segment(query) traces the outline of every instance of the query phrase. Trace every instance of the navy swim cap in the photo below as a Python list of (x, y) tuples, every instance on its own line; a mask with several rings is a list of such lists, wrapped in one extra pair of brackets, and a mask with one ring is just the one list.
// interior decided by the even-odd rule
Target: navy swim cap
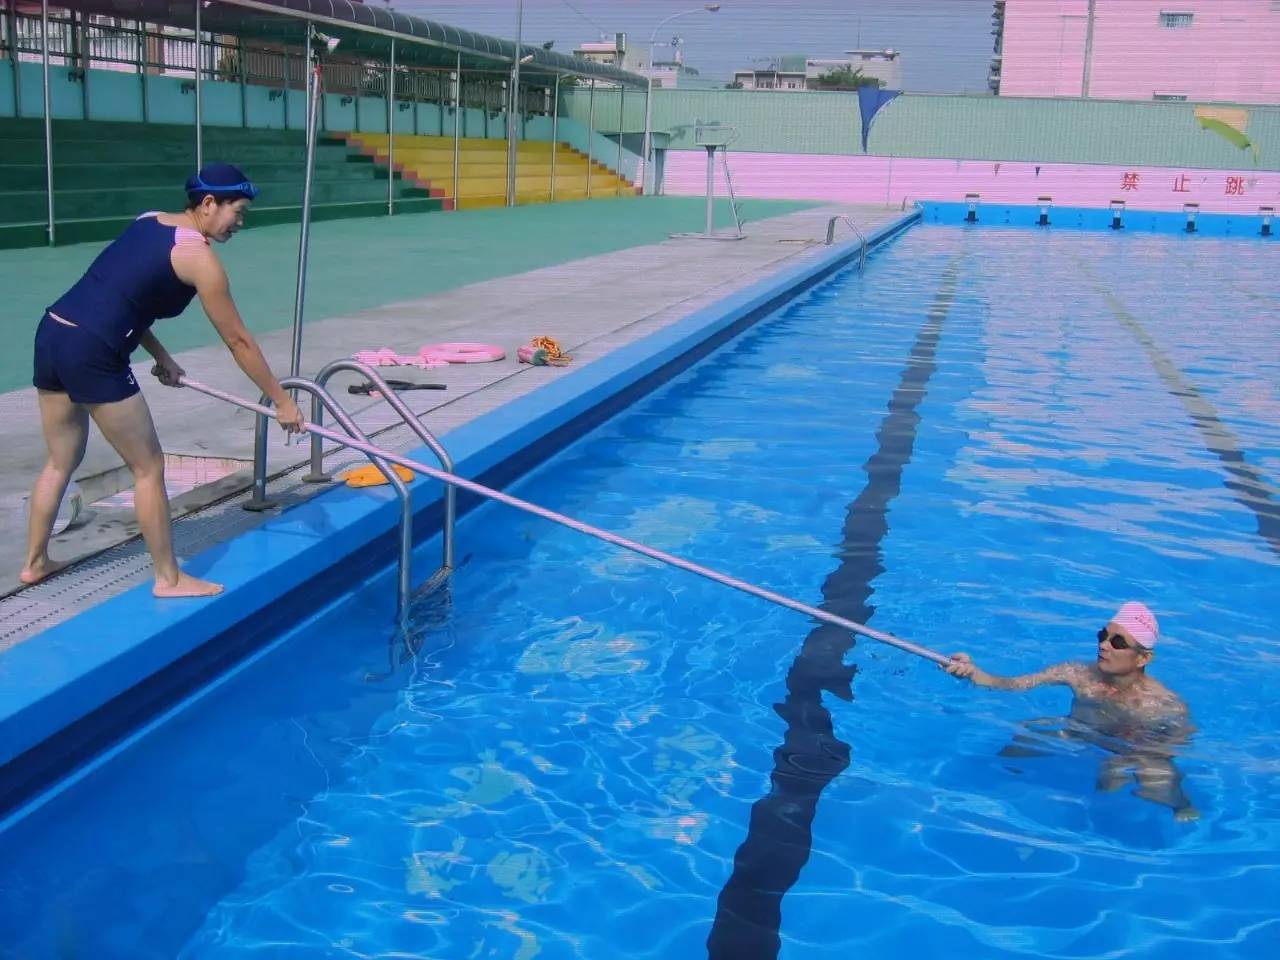
[(240, 169), (230, 164), (220, 163), (206, 164), (198, 173), (189, 176), (186, 182), (186, 192), (191, 199), (198, 200), (205, 195), (212, 195), (216, 198), (237, 198), (241, 197), (251, 200), (258, 196), (259, 190)]

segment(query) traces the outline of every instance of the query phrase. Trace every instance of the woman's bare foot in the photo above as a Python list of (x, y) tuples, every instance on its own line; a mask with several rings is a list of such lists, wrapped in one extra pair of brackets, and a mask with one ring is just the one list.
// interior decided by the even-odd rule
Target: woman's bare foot
[(159, 598), (205, 597), (220, 594), (224, 589), (222, 585), (197, 578), (180, 571), (174, 581), (164, 581), (157, 579), (153, 587), (153, 595)]
[(28, 585), (33, 585), (59, 572), (69, 566), (69, 562), (63, 561), (55, 561), (46, 556), (41, 559), (24, 567), (18, 576), (21, 582)]

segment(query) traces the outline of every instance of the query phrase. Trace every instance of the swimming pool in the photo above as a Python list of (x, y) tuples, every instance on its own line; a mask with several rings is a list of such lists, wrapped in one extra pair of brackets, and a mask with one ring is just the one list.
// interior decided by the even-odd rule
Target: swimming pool
[(974, 690), (899, 652), (814, 629), (797, 616), (493, 505), (470, 514), (458, 529), (463, 562), (449, 591), (416, 611), (418, 657), (404, 664), (389, 629), (391, 593), (384, 579), (341, 599), (82, 775), (1, 835), (0, 948), (17, 957), (694, 957), (740, 957), (900, 956), (1001, 957), (1262, 957), (1280, 946), (1279, 712), (1266, 688), (1280, 676), (1275, 479), (1280, 473), (1277, 247), (1237, 240), (918, 226), (873, 256), (865, 276), (848, 271), (820, 285), (549, 461), (516, 485), (523, 497), (942, 650), (968, 649), (991, 671), (1016, 672), (1094, 653), (1093, 632), (1124, 598), (1150, 602), (1166, 633), (1153, 671), (1188, 700), (1201, 732), (1179, 761), (1202, 820), (1175, 824), (1168, 811), (1127, 794), (1094, 791), (1099, 754), (1078, 745), (1017, 762), (997, 755), (1025, 721), (1066, 712), (1061, 691), (1014, 695)]

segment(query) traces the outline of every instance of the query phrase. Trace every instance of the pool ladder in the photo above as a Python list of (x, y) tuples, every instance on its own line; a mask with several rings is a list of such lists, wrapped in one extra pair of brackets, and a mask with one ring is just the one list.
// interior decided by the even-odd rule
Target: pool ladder
[(838, 215), (830, 218), (828, 223), (825, 244), (829, 246), (834, 243), (836, 226), (838, 222), (843, 221), (856, 234), (860, 241), (859, 264), (859, 271), (864, 270), (868, 248), (868, 241), (866, 236), (848, 216)]
[[(435, 455), (445, 472), (454, 473), (454, 463), (446, 449), (375, 370), (364, 363), (344, 358), (327, 363), (313, 379), (289, 377), (280, 380), (282, 387), (307, 393), (311, 398), (311, 422), (321, 426), (326, 409), (348, 437), (374, 450), (368, 435), (361, 430), (351, 415), (327, 390), (327, 383), (337, 373), (347, 371), (359, 373), (369, 381), (391, 408)], [(411, 494), (406, 484), (383, 456), (363, 450), (368, 459), (382, 472), (400, 499), (397, 620), (405, 627), (413, 591), (412, 564), (413, 536), (413, 514)], [(269, 398), (264, 395), (258, 405), (267, 411), (256, 410), (252, 493), (244, 509), (252, 511), (265, 511), (278, 505), (266, 496), (268, 435), (270, 428)], [(429, 590), (450, 574), (454, 567), (454, 530), (456, 518), (456, 488), (445, 484), (441, 566), (423, 588)], [(327, 483), (332, 479), (323, 469), (323, 434), (311, 430), (310, 472), (301, 479), (308, 483)], [(351, 449), (361, 449), (334, 436), (333, 441)], [(217, 396), (207, 387), (201, 391)], [(187, 383), (198, 390), (203, 386)]]

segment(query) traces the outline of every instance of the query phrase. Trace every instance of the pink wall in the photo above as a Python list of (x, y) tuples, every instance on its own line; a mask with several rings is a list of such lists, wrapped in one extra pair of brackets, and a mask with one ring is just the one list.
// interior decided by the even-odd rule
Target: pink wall
[[(986, 201), (1032, 205), (1040, 195), (1052, 196), (1056, 205), (1102, 207), (1114, 199), (1124, 199), (1130, 209), (1180, 210), (1185, 202), (1198, 202), (1204, 212), (1256, 213), (1260, 205), (1280, 206), (1280, 172), (1268, 172), (1070, 164), (995, 163), (989, 162), (852, 156), (734, 153), (730, 160), (735, 192), (740, 197), (803, 199), (899, 206), (918, 200), (962, 200), (967, 192), (978, 192)], [(673, 150), (666, 155), (665, 192), (670, 195), (705, 195), (705, 155)], [(717, 191), (724, 194), (722, 169), (717, 165)]]
[[(1096, 0), (1089, 97), (1151, 100), (1154, 93), (1186, 95), (1189, 100), (1280, 104), (1280, 4), (1271, 0)], [(1088, 0), (1007, 0), (1003, 41), (1000, 96), (1081, 97)], [(1161, 11), (1193, 13), (1192, 25), (1184, 29), (1161, 26)]]

